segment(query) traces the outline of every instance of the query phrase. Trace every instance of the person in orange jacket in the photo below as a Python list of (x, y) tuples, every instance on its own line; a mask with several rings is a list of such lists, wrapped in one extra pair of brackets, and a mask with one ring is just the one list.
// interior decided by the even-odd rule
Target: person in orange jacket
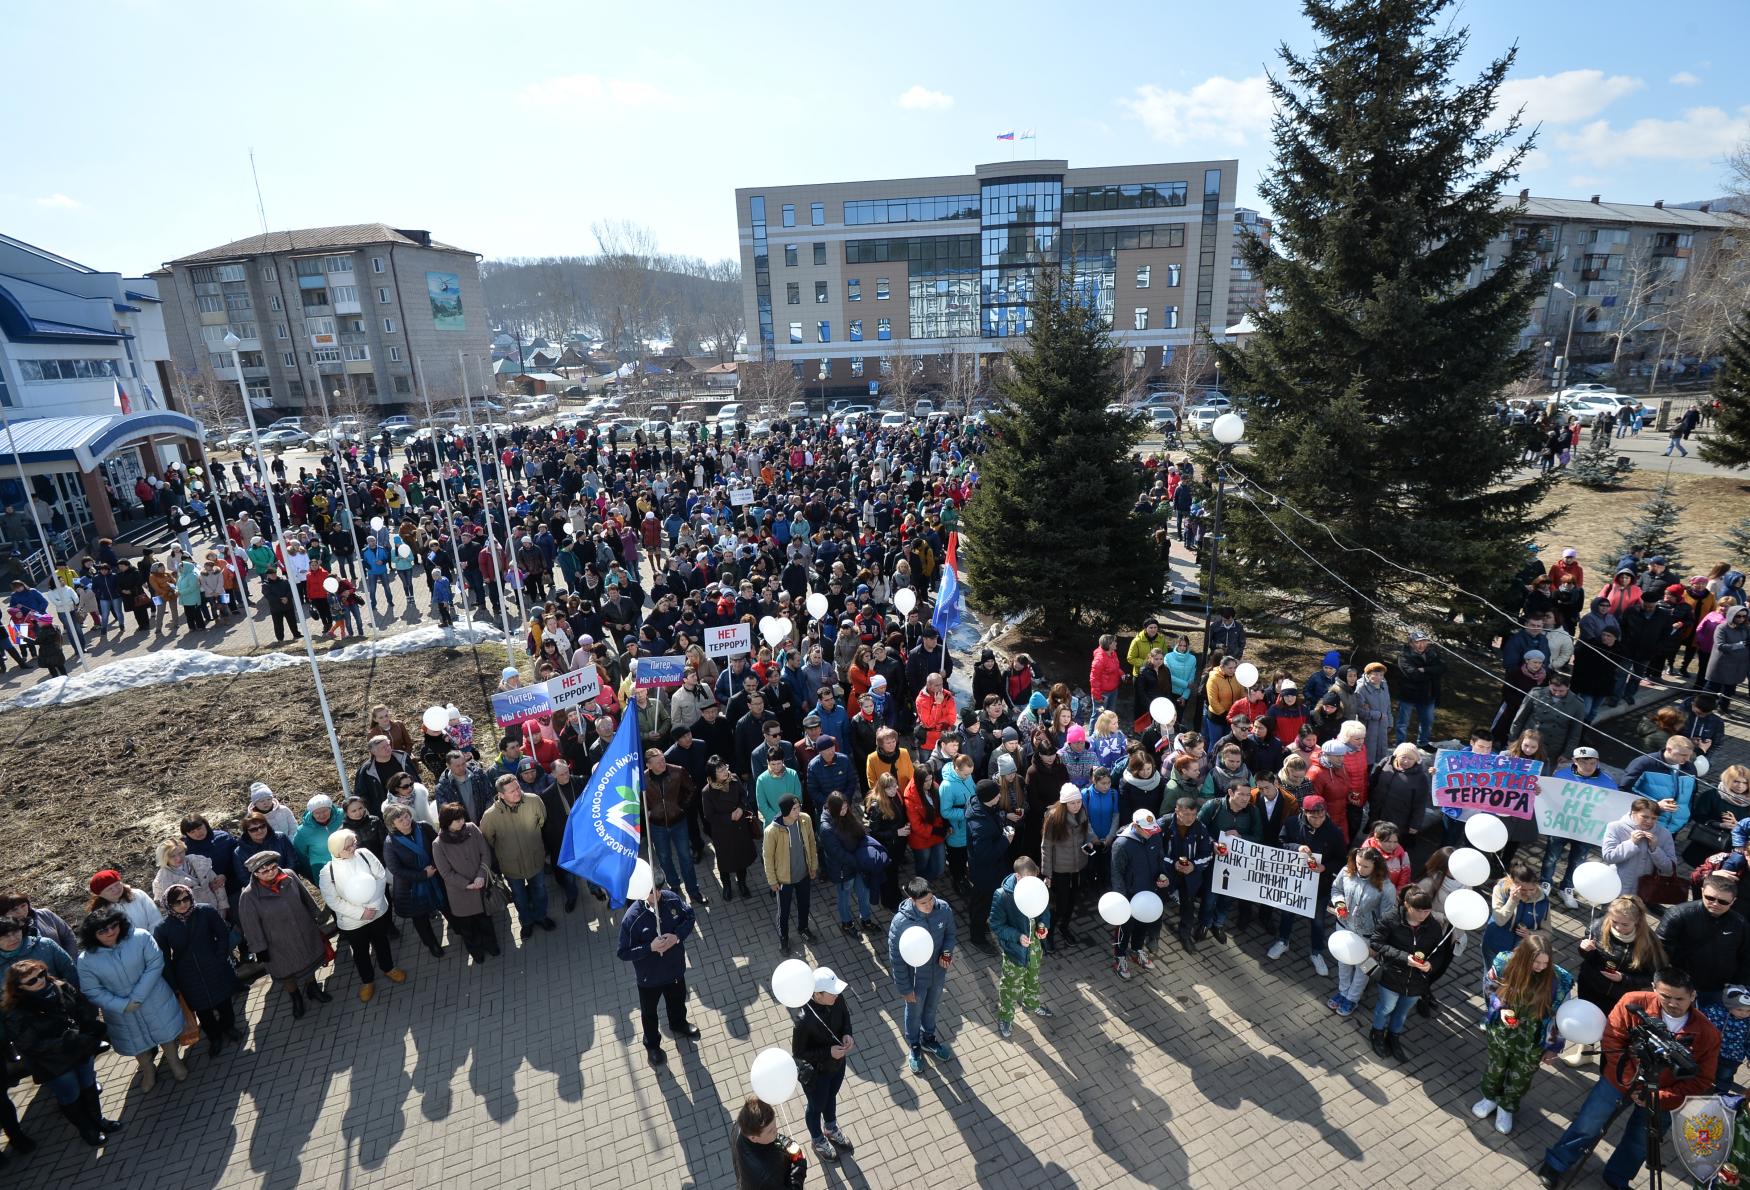
[(927, 754), (935, 750), (940, 732), (954, 729), (958, 723), (958, 711), (954, 697), (944, 686), (942, 674), (932, 671), (927, 675), (924, 688), (917, 697), (915, 706), (918, 724), (926, 733), (922, 749)]

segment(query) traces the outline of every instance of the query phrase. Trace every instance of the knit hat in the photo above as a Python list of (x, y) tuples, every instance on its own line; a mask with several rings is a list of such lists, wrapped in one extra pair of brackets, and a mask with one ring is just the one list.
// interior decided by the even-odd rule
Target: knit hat
[(1006, 752), (998, 754), (997, 761), (997, 771), (999, 776), (1012, 776), (1016, 771), (1016, 764), (1013, 756)]
[(1029, 697), (1028, 707), (1030, 710), (1039, 711), (1046, 709), (1048, 702), (1046, 697), (1043, 693), (1035, 692)]
[(888, 681), (884, 675), (876, 674), (871, 677), (870, 684), (870, 690), (878, 692), (887, 689)]
[(1078, 804), (1083, 800), (1080, 788), (1072, 783), (1066, 783), (1061, 786), (1057, 801), (1067, 803), (1074, 803)]
[(1326, 653), (1323, 657), (1321, 662), (1323, 666), (1335, 669), (1339, 667), (1341, 663), (1341, 655), (1337, 650), (1333, 650)]
[(282, 863), (282, 857), (274, 850), (263, 850), (253, 854), (244, 861), (246, 869), (252, 874), (258, 873), (261, 869), (269, 864), (278, 864)]
[(262, 802), (273, 801), (275, 796), (271, 788), (261, 781), (256, 781), (250, 786), (249, 795), (249, 804), (253, 806)]
[(1069, 728), (1066, 734), (1066, 741), (1069, 743), (1086, 743), (1086, 733), (1084, 728), (1078, 724), (1072, 724)]
[(1326, 800), (1320, 795), (1315, 794), (1309, 796), (1303, 801), (1302, 806), (1303, 811), (1326, 810)]
[(1523, 660), (1527, 662), (1535, 661), (1540, 662), (1547, 660), (1546, 654), (1539, 650), (1532, 649), (1526, 652), (1523, 656)]
[(89, 891), (93, 896), (100, 895), (104, 889), (122, 882), (122, 875), (114, 869), (105, 869), (97, 872), (92, 876), (89, 882)]
[(305, 806), (306, 811), (312, 811), (322, 809), (331, 810), (335, 807), (332, 798), (324, 794), (317, 794), (308, 799)]

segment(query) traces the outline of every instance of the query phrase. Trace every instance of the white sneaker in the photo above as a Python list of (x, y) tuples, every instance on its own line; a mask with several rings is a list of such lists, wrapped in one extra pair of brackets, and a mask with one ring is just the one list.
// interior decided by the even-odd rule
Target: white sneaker
[(1323, 955), (1315, 953), (1312, 957), (1312, 964), (1317, 974), (1321, 977), (1325, 977), (1329, 975), (1329, 967)]
[(1564, 888), (1560, 890), (1560, 896), (1565, 906), (1571, 910), (1579, 909), (1579, 903), (1573, 890), (1569, 888)]
[(1126, 958), (1120, 957), (1116, 963), (1116, 970), (1118, 975), (1125, 980), (1129, 980), (1133, 977), (1130, 965)]
[(1497, 1110), (1495, 1124), (1495, 1128), (1497, 1132), (1504, 1135), (1511, 1132), (1514, 1121), (1514, 1113), (1503, 1107)]
[(1270, 946), (1266, 953), (1266, 957), (1272, 960), (1277, 959), (1287, 952), (1288, 946), (1287, 942), (1277, 941)]
[(1479, 1119), (1485, 1119), (1498, 1108), (1496, 1102), (1488, 1098), (1483, 1098), (1473, 1105), (1472, 1110), (1474, 1116)]

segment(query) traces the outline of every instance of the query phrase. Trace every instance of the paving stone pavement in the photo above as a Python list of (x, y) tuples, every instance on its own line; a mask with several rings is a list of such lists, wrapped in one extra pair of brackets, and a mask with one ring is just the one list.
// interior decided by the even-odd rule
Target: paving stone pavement
[[(1452, 1186), (1532, 1185), (1529, 1169), (1581, 1102), (1596, 1074), (1559, 1065), (1539, 1072), (1510, 1137), (1469, 1116), (1483, 1059), (1470, 961), (1448, 974), (1436, 1019), (1411, 1018), (1408, 1065), (1381, 1063), (1368, 1048), (1364, 1012), (1342, 1021), (1322, 1005), (1334, 982), (1314, 975), (1301, 942), (1291, 957), (1265, 962), (1266, 935), (1254, 927), (1225, 949), (1207, 941), (1193, 957), (1169, 946), (1155, 972), (1124, 984), (1110, 971), (1098, 926), (1083, 912), (1080, 945), (1045, 961), (1044, 988), (1055, 1019), (1020, 1018), (1010, 1043), (995, 1032), (996, 958), (967, 945), (965, 904), (954, 896), (962, 946), (942, 1002), (943, 1032), (958, 1060), (908, 1074), (882, 936), (849, 940), (838, 934), (830, 899), (817, 890), (813, 962), (832, 966), (847, 981), (857, 1042), (838, 1115), (857, 1150), (807, 1184), (860, 1188), (1226, 1186), (1401, 1186), (1408, 1175), (1438, 1173)], [(789, 1015), (764, 986), (779, 959), (768, 893), (726, 903), (710, 879), (698, 933), (688, 944), (690, 1013), (705, 1035), (699, 1043), (667, 1041), (668, 1066), (652, 1071), (639, 1045), (630, 968), (614, 958), (615, 923), (588, 897), (559, 927), (475, 970), (457, 946), (435, 960), (407, 936), (398, 952), (412, 977), (361, 1005), (350, 966), (327, 977), (335, 999), (294, 1024), (281, 998), (258, 983), (247, 998), (251, 1040), (215, 1059), (195, 1047), (188, 1081), (138, 1093), (131, 1059), (100, 1062), (106, 1109), (126, 1124), (102, 1151), (88, 1150), (28, 1081), (13, 1092), (40, 1150), (9, 1169), (38, 1186), (317, 1187), (367, 1188), (628, 1186), (733, 1187), (725, 1136), (757, 1050), (789, 1043)], [(800, 1093), (780, 1109), (787, 1132), (805, 1137)], [(1584, 920), (1555, 907), (1566, 956)]]

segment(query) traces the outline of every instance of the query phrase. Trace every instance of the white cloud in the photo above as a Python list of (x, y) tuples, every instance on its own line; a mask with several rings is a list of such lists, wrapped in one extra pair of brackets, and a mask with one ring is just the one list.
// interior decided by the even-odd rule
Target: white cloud
[(1630, 76), (1620, 75), (1606, 76), (1602, 70), (1582, 69), (1562, 72), (1552, 75), (1506, 80), (1499, 89), (1495, 121), (1500, 125), (1523, 106), (1526, 125), (1573, 123), (1596, 115), (1614, 101), (1645, 88), (1644, 80)]
[(1558, 146), (1591, 165), (1608, 165), (1632, 159), (1656, 159), (1700, 161), (1724, 157), (1750, 137), (1750, 106), (1740, 107), (1735, 114), (1712, 106), (1687, 109), (1680, 119), (1645, 118), (1619, 129), (1604, 119), (1587, 124), (1574, 133), (1560, 133), (1555, 140)]
[(1237, 80), (1214, 75), (1186, 91), (1169, 90), (1150, 84), (1138, 87), (1134, 98), (1120, 99), (1119, 104), (1137, 118), (1157, 140), (1170, 145), (1205, 142), (1227, 146), (1242, 146), (1269, 131), (1274, 108), (1266, 76), (1259, 75)]
[(81, 208), (84, 204), (60, 191), (50, 195), (39, 197), (34, 201), (38, 207), (50, 209), (77, 210)]
[(1667, 79), (1670, 84), (1682, 86), (1698, 86), (1702, 81), (1700, 77), (1688, 71), (1680, 71)]
[(899, 106), (911, 110), (944, 110), (953, 107), (954, 97), (944, 92), (929, 89), (920, 84), (915, 84), (899, 96), (898, 101)]
[(606, 78), (593, 74), (575, 74), (552, 78), (527, 85), (518, 94), (518, 100), (525, 107), (571, 111), (581, 108), (611, 108), (625, 110), (676, 110), (682, 106), (677, 97), (648, 83), (637, 80)]

